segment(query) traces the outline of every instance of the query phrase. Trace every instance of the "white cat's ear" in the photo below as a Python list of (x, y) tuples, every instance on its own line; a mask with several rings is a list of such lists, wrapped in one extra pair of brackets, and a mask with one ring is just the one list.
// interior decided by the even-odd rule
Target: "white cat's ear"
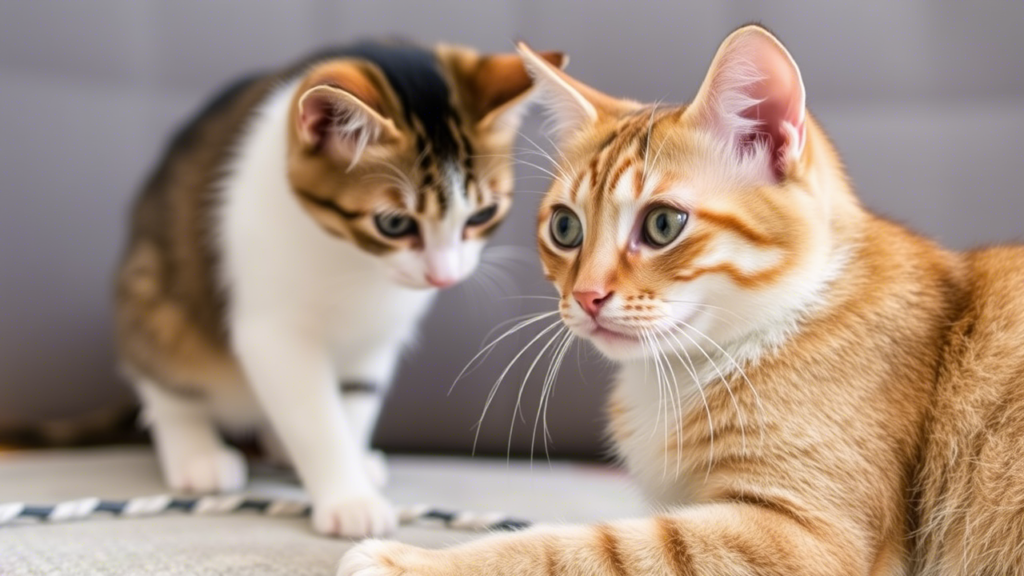
[(356, 164), (369, 147), (396, 141), (400, 138), (400, 133), (392, 120), (382, 115), (374, 99), (378, 97), (372, 93), (360, 94), (359, 88), (346, 88), (334, 81), (329, 84), (319, 84), (306, 89), (298, 98), (296, 121), (296, 129), (300, 143), (309, 149), (323, 151), (348, 162), (350, 168)]
[[(533, 80), (527, 71), (522, 56), (513, 53), (480, 55), (473, 51), (446, 46), (444, 53), (451, 61), (466, 105), (480, 129), (486, 131), (503, 131), (515, 133), (519, 126), (528, 106), (533, 85)], [(559, 51), (538, 52), (540, 58), (558, 68), (564, 67), (569, 58)]]
[(628, 103), (616, 99), (600, 92), (580, 82), (566, 74), (562, 69), (567, 62), (567, 58), (558, 66), (533, 50), (523, 42), (518, 42), (517, 47), (527, 71), (534, 80), (536, 93), (533, 100), (542, 104), (549, 111), (553, 129), (558, 138), (563, 141), (574, 134), (595, 124), (604, 116), (614, 114), (628, 107)]
[(798, 67), (784, 46), (770, 33), (760, 26), (750, 25), (733, 32), (721, 45), (693, 104), (687, 112), (698, 115), (699, 119), (741, 153), (763, 151), (767, 167), (777, 180), (782, 178), (789, 166), (801, 157), (805, 141), (805, 90)]

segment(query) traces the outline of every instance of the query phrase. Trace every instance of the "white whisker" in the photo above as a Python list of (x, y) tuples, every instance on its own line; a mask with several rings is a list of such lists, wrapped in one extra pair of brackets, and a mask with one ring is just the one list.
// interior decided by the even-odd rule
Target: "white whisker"
[[(700, 395), (705, 408), (709, 431), (709, 447), (708, 464), (705, 479), (709, 478), (714, 456), (714, 430), (713, 419), (704, 389), (703, 383), (700, 380), (695, 364), (683, 345), (675, 335), (673, 331), (668, 331), (667, 334), (673, 338), (677, 343), (678, 347), (672, 349), (680, 361), (689, 373)], [(685, 362), (680, 355), (680, 350), (686, 357)]]
[(487, 351), (492, 349), (502, 340), (521, 329), (529, 325), (549, 317), (558, 313), (558, 310), (531, 315), (527, 315), (531, 318), (521, 322), (484, 347), (470, 360), (457, 377), (447, 393), (450, 394), (454, 387), (481, 355), (484, 355)]
[(547, 431), (546, 410), (547, 402), (557, 374), (557, 367), (560, 363), (558, 360), (562, 351), (564, 344), (572, 339), (572, 332), (567, 330), (564, 337), (556, 346), (555, 351), (552, 355), (542, 388), (539, 403), (531, 436), (530, 461), (531, 470), (532, 468), (537, 428), (541, 420), (543, 413), (544, 417), (544, 429), (543, 427), (545, 453), (550, 463), (547, 445), (547, 441), (548, 435)]
[(474, 437), (473, 448), (472, 453), (475, 454), (475, 451), (484, 419), (495, 396), (503, 380), (519, 358), (536, 342), (546, 333), (555, 327), (560, 325), (560, 321), (555, 321), (540, 332), (523, 347), (513, 358), (499, 376), (489, 393), (480, 417), (476, 425), (476, 431)]
[[(659, 349), (664, 357), (671, 374), (673, 382), (673, 386), (670, 390), (670, 401), (673, 407), (676, 425), (676, 462), (675, 479), (678, 480), (681, 472), (680, 468), (682, 455), (683, 425), (682, 418), (683, 418), (682, 395), (679, 389), (679, 383), (670, 359), (659, 344)], [(664, 337), (664, 331), (657, 328), (653, 328), (659, 336)]]
[[(746, 437), (745, 432), (746, 424), (743, 412), (724, 374), (717, 364), (705, 350), (684, 330), (678, 330), (678, 332), (688, 339), (702, 354), (712, 366), (721, 381), (725, 387), (733, 405), (739, 422), (741, 434), (741, 448), (743, 453), (746, 454)], [(696, 329), (682, 321), (676, 320), (679, 324), (696, 331)]]
[(740, 365), (733, 356), (707, 335), (694, 327), (682, 321), (677, 321), (684, 326), (692, 330), (712, 344), (719, 352), (726, 356), (741, 376), (753, 394), (758, 408), (760, 423), (760, 428), (761, 440), (763, 443), (765, 413), (761, 399), (756, 389), (753, 385)]
[(526, 424), (525, 415), (521, 409), (522, 398), (525, 388), (534, 369), (546, 352), (551, 346), (568, 328), (564, 327), (554, 334), (540, 350), (524, 376), (517, 395), (516, 402), (510, 424), (507, 447), (507, 457), (510, 457), (512, 439), (517, 411), (524, 424)]

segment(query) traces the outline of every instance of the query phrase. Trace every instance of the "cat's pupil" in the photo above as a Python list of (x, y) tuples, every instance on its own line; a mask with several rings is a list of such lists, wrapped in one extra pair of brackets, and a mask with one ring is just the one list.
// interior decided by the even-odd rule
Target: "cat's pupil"
[(559, 229), (559, 233), (564, 236), (569, 230), (570, 224), (569, 218), (567, 216), (563, 216), (563, 217), (559, 219), (558, 227)]
[(663, 233), (667, 233), (669, 225), (667, 217), (665, 214), (659, 214), (656, 219), (656, 226), (659, 231)]

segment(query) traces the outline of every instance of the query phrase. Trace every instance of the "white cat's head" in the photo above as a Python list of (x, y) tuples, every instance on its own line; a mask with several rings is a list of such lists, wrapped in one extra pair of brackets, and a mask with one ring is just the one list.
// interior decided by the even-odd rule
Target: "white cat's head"
[[(442, 46), (432, 51), (401, 44), (365, 44), (318, 60), (305, 74), (293, 102), (289, 152), (289, 178), (296, 195), (311, 217), (327, 232), (373, 256), (386, 265), (396, 283), (415, 288), (448, 287), (466, 278), (476, 267), (487, 239), (507, 215), (512, 203), (511, 150), (532, 83), (518, 54), (481, 55), (466, 49)], [(565, 59), (561, 54), (549, 53), (542, 58), (559, 67)]]
[(537, 240), (546, 274), (559, 291), (561, 319), (578, 336), (588, 340), (608, 356), (620, 360), (643, 357), (655, 351), (682, 348), (714, 349), (715, 343), (746, 334), (807, 304), (826, 277), (830, 252), (828, 198), (815, 190), (812, 167), (821, 149), (808, 148), (804, 88), (798, 68), (782, 44), (763, 28), (749, 25), (725, 39), (693, 104), (678, 106), (649, 106), (607, 96), (577, 81), (520, 46), (539, 89), (538, 99), (550, 109), (560, 138), (560, 174), (542, 202)]

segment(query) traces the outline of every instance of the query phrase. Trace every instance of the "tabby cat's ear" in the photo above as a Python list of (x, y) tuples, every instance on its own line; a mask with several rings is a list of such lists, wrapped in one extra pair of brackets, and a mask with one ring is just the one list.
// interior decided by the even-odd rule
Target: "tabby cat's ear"
[(402, 136), (393, 121), (382, 114), (383, 98), (359, 71), (334, 69), (325, 75), (322, 71), (312, 73), (304, 88), (297, 101), (296, 128), (301, 144), (311, 150), (322, 151), (349, 163), (350, 167), (354, 166), (369, 147), (398, 141)]
[(554, 66), (546, 59), (523, 42), (518, 42), (517, 48), (522, 57), (527, 70), (534, 80), (537, 92), (535, 99), (547, 108), (553, 122), (553, 129), (560, 140), (564, 140), (577, 132), (595, 124), (604, 117), (615, 115), (634, 106), (631, 102), (616, 99), (586, 85), (564, 73), (560, 67)]
[(806, 133), (805, 91), (799, 69), (787, 50), (771, 33), (759, 26), (751, 25), (736, 30), (723, 42), (697, 95), (687, 114), (695, 114), (697, 118), (736, 149), (766, 145), (766, 169), (771, 171), (776, 179), (780, 179), (802, 154)]

